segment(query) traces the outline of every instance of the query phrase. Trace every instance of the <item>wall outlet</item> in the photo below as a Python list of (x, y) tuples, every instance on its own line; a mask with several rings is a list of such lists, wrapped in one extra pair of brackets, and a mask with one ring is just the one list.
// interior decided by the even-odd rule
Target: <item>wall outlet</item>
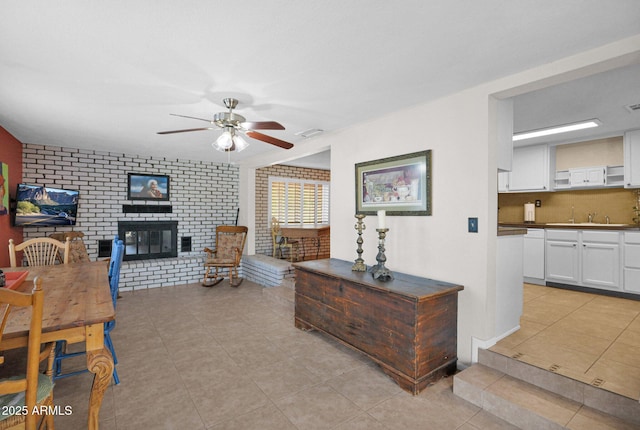
[(478, 231), (478, 218), (476, 217), (472, 217), (474, 218), (468, 218), (468, 232), (473, 233), (477, 233)]
[(535, 200), (535, 207), (541, 207), (541, 200)]

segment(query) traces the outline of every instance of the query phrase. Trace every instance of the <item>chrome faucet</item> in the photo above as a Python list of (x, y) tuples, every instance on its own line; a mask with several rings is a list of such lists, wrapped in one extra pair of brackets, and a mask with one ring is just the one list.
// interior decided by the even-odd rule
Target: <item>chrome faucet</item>
[(594, 212), (593, 214), (589, 213), (588, 216), (588, 222), (591, 223), (593, 222), (595, 217), (598, 214)]
[(609, 224), (610, 223), (610, 219), (609, 216), (605, 216), (605, 220), (606, 224)]

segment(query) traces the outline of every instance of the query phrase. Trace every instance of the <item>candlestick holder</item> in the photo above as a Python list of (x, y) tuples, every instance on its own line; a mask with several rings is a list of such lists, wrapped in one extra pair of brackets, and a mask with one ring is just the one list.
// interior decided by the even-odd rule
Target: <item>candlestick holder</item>
[(384, 253), (385, 247), (384, 248), (386, 234), (389, 230), (388, 228), (376, 229), (378, 233), (379, 238), (378, 243), (378, 253), (376, 257), (378, 264), (377, 264), (371, 268), (371, 272), (374, 279), (385, 282), (393, 279), (393, 276), (390, 270), (385, 267), (386, 257)]
[(355, 261), (355, 263), (352, 267), (352, 271), (365, 272), (367, 271), (367, 267), (364, 263), (364, 261), (361, 257), (363, 252), (362, 245), (363, 241), (362, 236), (363, 231), (367, 228), (363, 222), (364, 217), (365, 219), (365, 214), (356, 214), (355, 217), (357, 221), (355, 228), (358, 234), (358, 237), (356, 242), (358, 246), (357, 251), (358, 257)]

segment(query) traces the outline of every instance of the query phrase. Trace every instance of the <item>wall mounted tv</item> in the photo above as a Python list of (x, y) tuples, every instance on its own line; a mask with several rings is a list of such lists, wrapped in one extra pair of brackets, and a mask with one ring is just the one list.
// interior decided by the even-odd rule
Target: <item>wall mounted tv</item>
[(75, 225), (77, 214), (79, 192), (74, 190), (70, 190), (26, 184), (18, 184), (16, 196), (16, 211), (14, 225), (25, 227), (37, 227)]

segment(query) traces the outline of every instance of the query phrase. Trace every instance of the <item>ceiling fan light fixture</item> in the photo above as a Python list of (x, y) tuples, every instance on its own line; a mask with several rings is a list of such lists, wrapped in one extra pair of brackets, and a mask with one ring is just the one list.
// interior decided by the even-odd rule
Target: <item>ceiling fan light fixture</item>
[(517, 141), (532, 138), (557, 134), (590, 128), (597, 127), (602, 123), (597, 119), (593, 119), (584, 121), (546, 128), (519, 133), (513, 135), (513, 141)]
[(229, 151), (233, 144), (233, 137), (229, 131), (225, 131), (220, 135), (212, 145), (214, 149), (219, 150), (217, 151), (225, 152)]
[(233, 142), (235, 146), (235, 149), (239, 152), (247, 148), (249, 145), (242, 137), (238, 135), (234, 135), (233, 138)]

